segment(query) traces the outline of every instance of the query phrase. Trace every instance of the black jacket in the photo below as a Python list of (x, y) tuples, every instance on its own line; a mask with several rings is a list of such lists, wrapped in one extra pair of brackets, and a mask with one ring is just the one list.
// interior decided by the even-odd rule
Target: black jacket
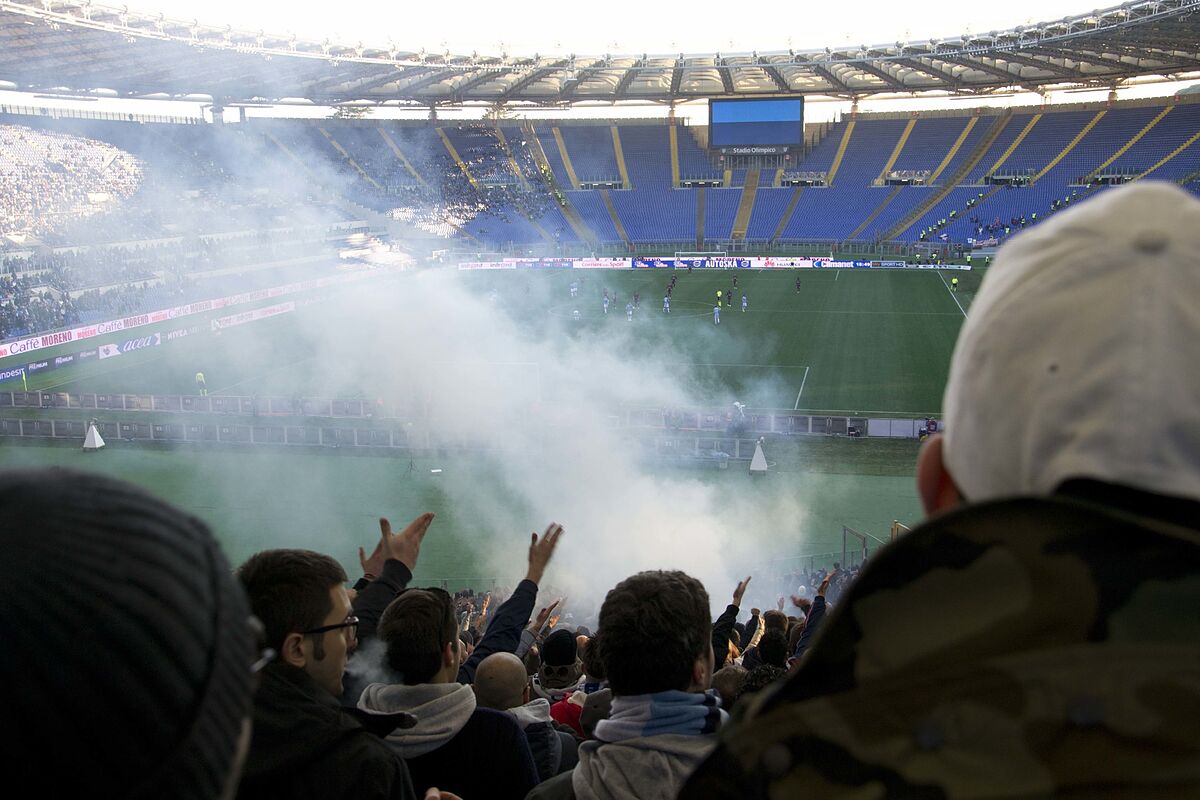
[(497, 652), (514, 653), (521, 639), (521, 633), (531, 617), (536, 600), (538, 589), (537, 584), (527, 579), (523, 579), (514, 590), (512, 594), (496, 611), (483, 636), (468, 659), (462, 663), (457, 677), (459, 684), (472, 684), (477, 666), (487, 656)]
[(355, 718), (342, 710), (336, 699), (318, 685), (302, 670), (281, 663), (269, 664), (261, 673), (262, 681), (255, 698), (252, 742), (237, 796), (239, 800), (273, 799), (286, 800), (332, 800), (339, 797), (349, 800), (409, 800), (416, 797), (406, 765), (381, 738), (363, 728)]
[(447, 742), (428, 753), (407, 759), (413, 782), (423, 792), (432, 786), (454, 793), (467, 800), (480, 798), (520, 800), (539, 783), (539, 776), (526, 738), (512, 715), (491, 709), (477, 707), (464, 727)]

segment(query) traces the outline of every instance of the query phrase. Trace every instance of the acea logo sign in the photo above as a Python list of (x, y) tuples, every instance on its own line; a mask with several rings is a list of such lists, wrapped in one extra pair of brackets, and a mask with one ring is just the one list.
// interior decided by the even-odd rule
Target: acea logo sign
[(107, 344), (99, 346), (99, 358), (106, 359), (114, 357), (133, 351), (161, 345), (162, 333), (155, 333), (143, 337), (127, 340), (118, 344)]

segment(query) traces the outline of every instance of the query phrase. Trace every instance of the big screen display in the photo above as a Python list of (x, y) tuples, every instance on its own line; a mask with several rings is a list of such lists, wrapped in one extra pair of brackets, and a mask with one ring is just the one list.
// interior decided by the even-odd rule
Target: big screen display
[(767, 99), (711, 100), (709, 107), (710, 146), (715, 148), (758, 145), (775, 146), (799, 146), (803, 144), (803, 98)]

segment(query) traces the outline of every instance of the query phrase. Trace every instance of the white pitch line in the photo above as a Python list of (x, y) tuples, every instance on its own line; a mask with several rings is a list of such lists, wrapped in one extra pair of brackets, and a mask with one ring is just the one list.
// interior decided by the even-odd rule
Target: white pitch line
[(937, 274), (941, 280), (947, 291), (956, 304), (958, 306), (964, 317), (967, 315), (965, 310), (957, 298), (956, 294), (952, 291), (949, 285), (940, 271), (937, 271)]
[(837, 281), (840, 276), (841, 269), (837, 269), (835, 273), (835, 282)]
[(802, 379), (802, 383), (797, 395), (794, 410), (798, 410), (801, 397), (806, 381), (809, 371), (809, 367), (806, 366), (804, 375)]

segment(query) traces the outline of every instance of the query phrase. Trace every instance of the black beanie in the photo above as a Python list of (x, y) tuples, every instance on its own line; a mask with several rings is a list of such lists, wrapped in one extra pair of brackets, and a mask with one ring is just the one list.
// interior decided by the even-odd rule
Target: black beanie
[(248, 623), (249, 607), (218, 545), (204, 524), (129, 484), (93, 474), (63, 469), (0, 471), (0, 691), (3, 695), (3, 727), (9, 730), (0, 760), (11, 780), (59, 796), (197, 799), (217, 798), (233, 769), (243, 723), (252, 712), (254, 642)]
[(575, 663), (577, 656), (577, 644), (575, 634), (565, 629), (559, 629), (550, 634), (543, 643), (541, 653), (543, 664), (549, 666), (569, 666)]

